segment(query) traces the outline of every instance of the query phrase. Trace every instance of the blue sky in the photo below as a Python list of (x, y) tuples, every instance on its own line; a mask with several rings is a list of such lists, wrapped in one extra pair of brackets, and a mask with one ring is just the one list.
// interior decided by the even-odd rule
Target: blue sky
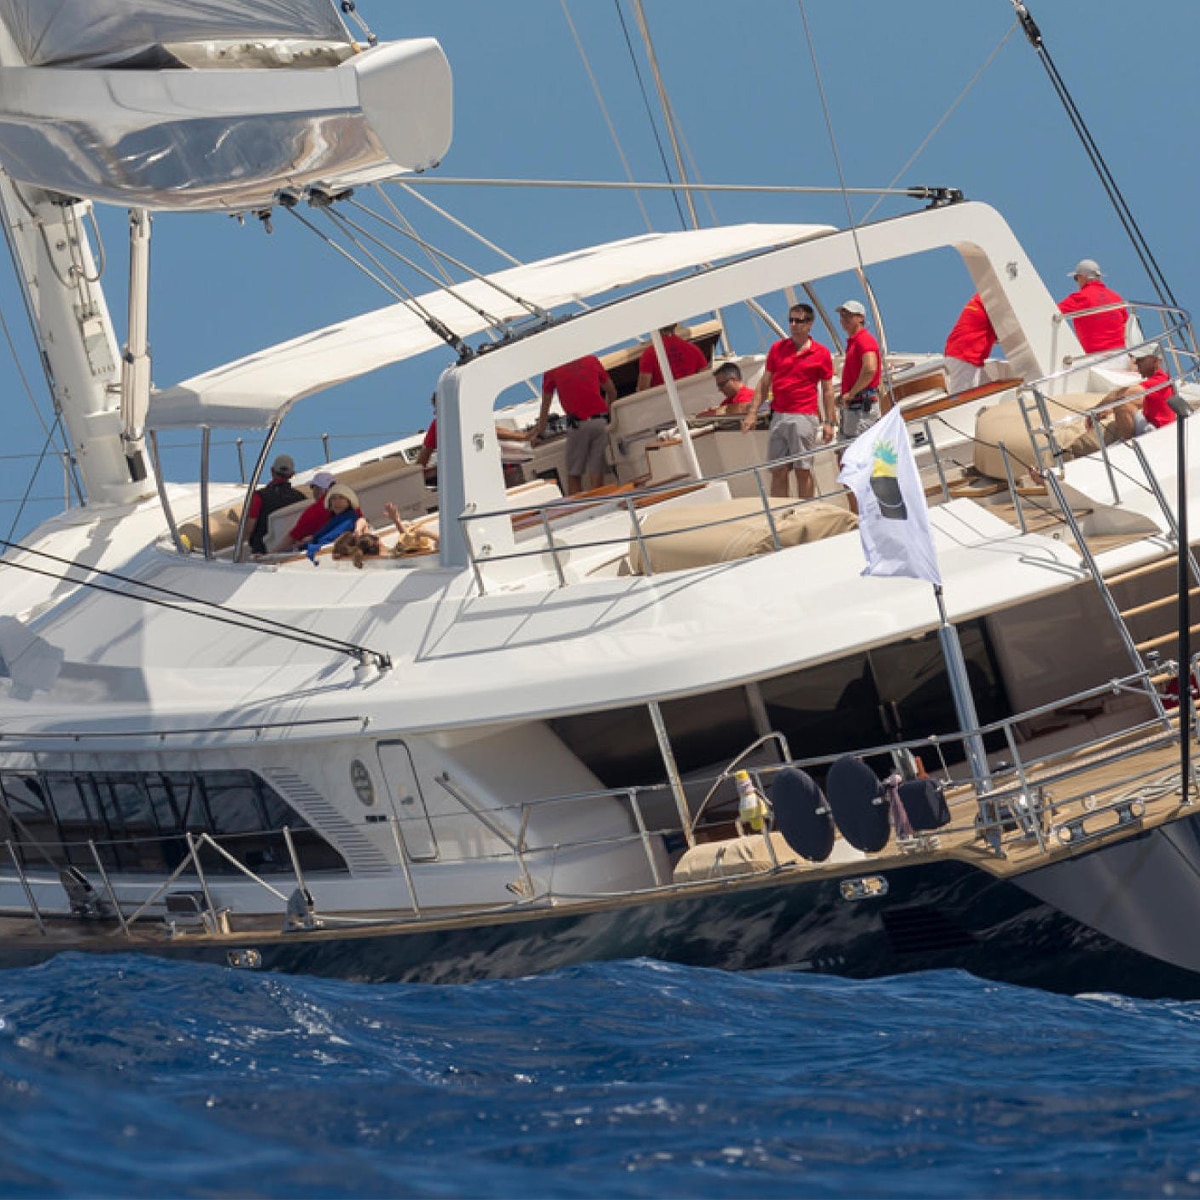
[[(444, 46), (455, 74), (455, 140), (440, 173), (465, 177), (621, 179), (622, 168), (557, 0), (364, 0), (359, 9), (382, 39), (435, 35)], [(1200, 32), (1200, 3), (1190, 0), (1030, 0), (1048, 45), (1183, 305), (1191, 304), (1200, 237), (1193, 210), (1197, 108), (1190, 55)], [(836, 185), (837, 177), (798, 2), (787, 0), (644, 0), (663, 74), (701, 178), (708, 182)], [(1096, 257), (1117, 289), (1134, 300), (1154, 298), (1029, 43), (1016, 32), (900, 183), (946, 183), (1001, 209), (1056, 295), (1071, 289), (1065, 274), (1079, 257)], [(390, 300), (289, 219), (277, 218), (273, 236), (220, 215), (161, 216), (154, 226), (151, 333), (155, 383), (163, 387), (245, 353)], [(855, 187), (887, 186), (1009, 32), (1015, 21), (1009, 0), (860, 0), (856, 5), (807, 0), (807, 10), (846, 182)], [(437, 189), (426, 193), (523, 261), (644, 230), (636, 201), (622, 195)], [(322, 431), (334, 434), (334, 453), (425, 425), (429, 393), (449, 355), (435, 354), (298, 407), (280, 438), (302, 464), (317, 461)], [(663, 172), (613, 0), (567, 0), (636, 177), (658, 181)], [(883, 299), (892, 347), (937, 350), (970, 288), (961, 265), (947, 261)], [(0, 532), (6, 532), (44, 439), (7, 350), (0, 345), (0, 376), (8, 433), (1, 461)], [(841, 197), (717, 197), (712, 201), (717, 220), (847, 221)], [(124, 336), (125, 216), (111, 210), (100, 217), (109, 260), (107, 282), (119, 339)], [(12, 281), (0, 279), (0, 301), (43, 414), (49, 409)], [(410, 205), (405, 208), (424, 234), (489, 271), (504, 264)], [(41, 474), (20, 530), (61, 508), (61, 472)], [(662, 196), (646, 198), (656, 228), (680, 227), (674, 204)], [(912, 204), (887, 202), (876, 215), (905, 211)], [(856, 220), (871, 202), (856, 198)]]

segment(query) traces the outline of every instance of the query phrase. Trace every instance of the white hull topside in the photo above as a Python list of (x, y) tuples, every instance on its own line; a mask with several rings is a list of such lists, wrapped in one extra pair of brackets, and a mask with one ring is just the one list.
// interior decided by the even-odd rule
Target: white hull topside
[[(51, 687), (31, 694), (0, 684), (0, 730), (7, 733), (157, 730), (354, 716), (369, 717), (372, 731), (420, 732), (530, 719), (717, 690), (926, 632), (938, 624), (931, 587), (916, 580), (864, 577), (858, 535), (851, 533), (762, 557), (663, 575), (595, 579), (560, 588), (542, 583), (480, 596), (470, 570), (384, 561), (358, 571), (348, 562), (298, 560), (273, 567), (179, 557), (161, 539), (161, 514), (155, 502), (134, 508), (73, 514), (45, 525), (26, 545), (234, 610), (348, 641), (391, 656), (391, 670), (363, 669), (338, 653), (102, 592), (67, 587), (37, 575), (9, 570), (5, 608), (28, 619), (28, 629), (64, 654), (64, 666)], [(931, 510), (950, 619), (959, 622), (1062, 591), (1085, 578), (1076, 550), (1057, 538), (1020, 533), (971, 500), (955, 500)], [(1143, 440), (1166, 488), (1173, 486), (1174, 435), (1169, 431)], [(1127, 565), (1162, 553), (1163, 538), (1154, 537), (1108, 552), (1106, 564)], [(1067, 481), (1101, 496), (1105, 481), (1097, 463), (1069, 463)], [(20, 553), (13, 561), (58, 570), (44, 560)]]

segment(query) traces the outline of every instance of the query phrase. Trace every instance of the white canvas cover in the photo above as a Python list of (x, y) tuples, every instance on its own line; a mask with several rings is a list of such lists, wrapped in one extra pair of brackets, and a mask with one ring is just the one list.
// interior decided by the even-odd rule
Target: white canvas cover
[[(255, 428), (265, 426), (301, 398), (443, 345), (418, 312), (398, 303), (321, 329), (210, 371), (152, 396), (147, 423), (149, 429), (216, 427)], [(511, 294), (550, 309), (667, 274), (832, 232), (832, 227), (816, 225), (750, 224), (720, 228), (642, 235), (508, 269), (489, 277)], [(528, 310), (481, 279), (454, 288), (460, 297), (441, 290), (419, 297), (419, 304), (462, 338), (482, 331), (490, 324), (471, 304), (502, 320), (528, 316)]]
[(96, 65), (126, 60), (162, 44), (178, 42), (272, 38), (298, 38), (345, 42), (350, 39), (330, 0), (173, 0), (0, 0), (0, 16), (28, 65)]

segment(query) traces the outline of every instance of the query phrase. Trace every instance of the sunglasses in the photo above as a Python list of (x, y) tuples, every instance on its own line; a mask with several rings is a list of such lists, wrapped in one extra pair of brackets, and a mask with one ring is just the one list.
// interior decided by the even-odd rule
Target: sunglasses
[(813, 324), (813, 318), (803, 318), (789, 317), (789, 324), (796, 325)]

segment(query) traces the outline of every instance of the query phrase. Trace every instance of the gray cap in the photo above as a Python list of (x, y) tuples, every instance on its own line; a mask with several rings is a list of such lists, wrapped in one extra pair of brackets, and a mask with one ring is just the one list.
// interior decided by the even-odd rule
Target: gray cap
[(1102, 278), (1102, 272), (1096, 260), (1084, 259), (1078, 262), (1070, 274), (1072, 278), (1081, 276), (1085, 278)]
[(847, 300), (838, 306), (836, 311), (841, 312), (846, 312), (862, 316), (866, 316), (866, 311), (864, 305), (860, 302), (856, 300)]
[(295, 473), (295, 466), (293, 458), (287, 454), (279, 454), (272, 464), (271, 470), (273, 474), (289, 477)]

